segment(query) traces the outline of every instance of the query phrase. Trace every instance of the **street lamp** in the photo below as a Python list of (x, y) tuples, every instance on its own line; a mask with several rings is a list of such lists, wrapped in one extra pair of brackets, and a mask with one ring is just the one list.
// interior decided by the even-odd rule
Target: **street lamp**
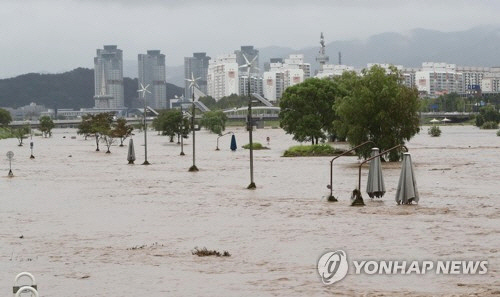
[(30, 148), (31, 152), (30, 159), (35, 159), (34, 155), (33, 154), (33, 150), (34, 146), (33, 139), (32, 127), (31, 118), (29, 122), (30, 136)]
[(256, 187), (254, 180), (253, 167), (253, 141), (252, 134), (253, 130), (252, 107), (252, 100), (250, 86), (250, 69), (260, 69), (253, 65), (256, 60), (258, 56), (255, 56), (250, 62), (247, 58), (243, 53), (243, 57), (246, 63), (240, 66), (239, 68), (247, 68), (247, 82), (248, 92), (247, 94), (249, 98), (248, 103), (247, 127), (247, 129), (249, 132), (250, 167), (250, 183), (246, 189), (255, 189)]
[(145, 161), (141, 164), (144, 165), (150, 165), (150, 164), (147, 159), (147, 126), (146, 117), (147, 109), (145, 95), (146, 92), (151, 93), (147, 88), (149, 87), (149, 84), (145, 86), (141, 83), (141, 89), (140, 89), (136, 92), (140, 92), (144, 101), (144, 132), (145, 152)]
[(185, 129), (184, 124), (184, 115), (182, 106), (182, 102), (180, 106), (180, 107), (182, 118), (182, 120), (180, 124), (181, 129), (180, 130), (180, 136), (181, 150), (180, 155), (182, 156), (186, 155), (185, 154), (183, 150), (183, 146), (184, 130)]
[(229, 134), (235, 134), (232, 132), (228, 132), (226, 133), (225, 133), (217, 137), (217, 140), (216, 151), (219, 151), (219, 147), (218, 146), (219, 142), (219, 138)]
[(194, 75), (195, 74), (191, 73), (191, 79), (185, 79), (190, 83), (189, 86), (192, 91), (192, 111), (191, 124), (192, 128), (193, 156), (193, 164), (189, 169), (190, 172), (195, 172), (199, 171), (199, 170), (195, 164), (195, 104), (194, 87), (199, 87), (196, 81), (200, 79), (200, 77), (194, 79)]

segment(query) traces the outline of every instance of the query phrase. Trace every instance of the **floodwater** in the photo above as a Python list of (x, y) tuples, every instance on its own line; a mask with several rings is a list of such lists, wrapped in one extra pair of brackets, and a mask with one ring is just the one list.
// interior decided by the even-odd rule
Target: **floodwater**
[[(126, 165), (127, 147), (112, 146), (110, 154), (96, 152), (94, 139), (85, 140), (70, 129), (55, 130), (52, 138), (35, 137), (35, 160), (30, 160), (29, 144), (18, 148), (16, 139), (0, 140), (0, 295), (9, 296), (16, 273), (27, 270), (36, 276), (41, 296), (381, 296), (498, 296), (500, 292), (500, 169), (500, 138), (492, 131), (485, 131), (469, 126), (443, 126), (441, 137), (433, 138), (426, 134), (427, 127), (407, 145), (412, 156), (420, 197), (420, 205), (398, 206), (394, 200), (400, 171), (400, 163), (383, 164), (387, 194), (381, 199), (372, 202), (364, 193), (366, 207), (349, 207), (350, 192), (357, 186), (358, 159), (354, 157), (341, 158), (334, 163), (334, 195), (340, 199), (337, 203), (326, 203), (329, 179), (329, 157), (281, 158), (283, 150), (296, 143), (280, 129), (259, 129), (254, 134), (254, 140), (266, 144), (266, 137), (270, 137), (270, 150), (255, 151), (255, 191), (245, 189), (249, 181), (248, 150), (229, 151), (230, 135), (220, 138), (220, 151), (215, 151), (216, 135), (203, 131), (197, 133), (197, 165), (200, 171), (195, 173), (187, 172), (192, 163), (191, 139), (186, 139), (185, 156), (179, 156), (180, 146), (153, 132), (148, 134), (148, 159), (153, 165), (143, 167), (143, 134), (134, 135), (137, 165)], [(344, 280), (329, 286), (323, 285), (316, 269), (317, 260), (324, 252), (338, 249), (345, 250), (350, 260), (489, 260), (488, 273), (484, 275), (355, 275), (352, 267)], [(195, 247), (229, 251), (231, 257), (200, 257), (190, 254)], [(239, 148), (248, 142), (248, 136), (242, 128), (228, 128), (235, 132)], [(8, 162), (4, 156), (9, 149), (15, 153), (13, 164), (14, 178), (7, 178)], [(363, 171), (362, 188), (366, 187), (367, 164)]]

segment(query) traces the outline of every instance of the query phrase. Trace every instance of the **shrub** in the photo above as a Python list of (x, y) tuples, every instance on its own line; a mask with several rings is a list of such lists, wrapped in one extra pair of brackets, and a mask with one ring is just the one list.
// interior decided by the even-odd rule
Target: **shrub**
[[(256, 150), (260, 150), (269, 149), (269, 148), (264, 146), (260, 143), (256, 142), (251, 143), (253, 144), (253, 149)], [(242, 148), (246, 149), (250, 149), (250, 144), (245, 144), (247, 145), (243, 145)]]
[(481, 127), (481, 129), (497, 129), (499, 128), (498, 123), (497, 123), (493, 121), (489, 121), (484, 123), (483, 123)]
[(500, 130), (498, 130), (496, 134), (498, 136), (500, 136)]
[(294, 146), (285, 151), (283, 155), (285, 157), (290, 157), (313, 156), (331, 156), (338, 155), (345, 152), (344, 150), (334, 148), (327, 144), (320, 144), (316, 145), (309, 145), (303, 146), (305, 145)]
[(209, 250), (205, 247), (200, 249), (196, 247), (195, 248), (192, 252), (192, 255), (196, 255), (200, 257), (209, 256), (225, 257), (229, 257), (232, 255), (227, 251), (223, 251), (223, 253), (220, 252), (215, 250)]
[(432, 127), (428, 129), (428, 134), (432, 136), (433, 137), (439, 137), (441, 135), (441, 131), (439, 127), (440, 126), (434, 125)]

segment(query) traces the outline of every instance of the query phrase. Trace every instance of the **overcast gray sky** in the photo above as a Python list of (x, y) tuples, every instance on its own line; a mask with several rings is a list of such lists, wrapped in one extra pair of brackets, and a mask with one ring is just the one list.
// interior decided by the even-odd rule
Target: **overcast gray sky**
[(183, 56), (189, 56), (195, 51), (205, 51), (212, 56), (233, 51), (241, 45), (253, 45), (258, 48), (274, 45), (291, 47), (296, 49), (317, 45), (319, 32), (324, 31), (327, 43), (335, 40), (362, 39), (374, 34), (390, 31), (395, 32), (405, 32), (415, 28), (434, 29), (444, 31), (458, 31), (480, 25), (497, 24), (500, 1), (458, 0), (424, 0), (414, 1), (392, 0), (284, 0), (243, 0), (227, 1), (205, 0), (2, 0), (0, 12), (0, 79), (29, 72), (60, 72), (79, 67), (92, 67), (96, 49), (106, 44), (116, 44), (124, 51), (124, 60), (136, 60), (138, 54), (150, 49), (160, 49), (167, 57), (167, 66), (183, 65)]

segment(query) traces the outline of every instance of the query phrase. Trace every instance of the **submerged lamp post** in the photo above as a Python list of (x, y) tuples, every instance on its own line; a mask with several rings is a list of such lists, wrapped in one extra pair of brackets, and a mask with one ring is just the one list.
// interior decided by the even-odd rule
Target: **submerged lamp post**
[(254, 180), (253, 167), (253, 141), (252, 134), (253, 130), (252, 107), (252, 101), (250, 83), (250, 73), (251, 69), (260, 69), (253, 65), (256, 60), (258, 56), (255, 56), (250, 62), (247, 58), (243, 53), (243, 57), (246, 63), (240, 66), (239, 68), (247, 68), (247, 87), (248, 92), (247, 94), (249, 98), (248, 105), (247, 125), (247, 129), (249, 133), (249, 137), (250, 165), (250, 183), (246, 189), (255, 189), (256, 187)]
[(180, 155), (182, 156), (186, 155), (185, 154), (183, 150), (183, 143), (184, 133), (183, 133), (185, 128), (184, 125), (184, 115), (182, 107), (182, 103), (181, 102), (180, 109), (181, 107), (182, 121), (180, 125), (181, 129), (181, 135), (180, 139), (181, 149)]
[(146, 117), (147, 109), (145, 95), (146, 92), (151, 93), (147, 88), (149, 87), (149, 84), (145, 86), (141, 83), (141, 89), (140, 89), (136, 92), (140, 92), (144, 101), (144, 132), (145, 152), (145, 161), (141, 164), (144, 165), (150, 165), (150, 164), (147, 159), (147, 126)]
[(339, 201), (333, 196), (333, 184), (332, 186), (333, 180), (333, 161), (341, 157), (349, 154), (359, 148), (365, 145), (371, 143), (372, 145), (376, 144), (372, 141), (366, 141), (343, 153), (333, 158), (330, 162), (330, 184), (326, 186), (330, 190), (330, 194), (327, 201), (331, 202), (335, 202)]
[(14, 153), (12, 151), (8, 151), (6, 155), (9, 161), (9, 170), (8, 175), (9, 177), (13, 177), (14, 176), (12, 171), (11, 168), (11, 162), (14, 156)]
[(195, 104), (194, 87), (199, 87), (196, 81), (200, 79), (200, 77), (194, 79), (194, 75), (195, 74), (191, 73), (191, 79), (185, 79), (190, 83), (189, 86), (192, 91), (192, 113), (191, 122), (192, 128), (193, 156), (193, 164), (189, 169), (190, 172), (195, 172), (199, 171), (199, 170), (195, 164)]
[(31, 152), (30, 159), (35, 159), (34, 155), (33, 154), (33, 150), (34, 146), (33, 137), (31, 121), (30, 119), (30, 126), (29, 124), (30, 132), (30, 148)]
[(228, 132), (226, 133), (225, 133), (217, 137), (217, 140), (216, 151), (219, 151), (219, 147), (218, 146), (219, 142), (219, 138), (220, 138), (226, 135), (231, 134), (235, 134), (232, 132)]

